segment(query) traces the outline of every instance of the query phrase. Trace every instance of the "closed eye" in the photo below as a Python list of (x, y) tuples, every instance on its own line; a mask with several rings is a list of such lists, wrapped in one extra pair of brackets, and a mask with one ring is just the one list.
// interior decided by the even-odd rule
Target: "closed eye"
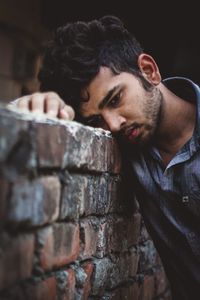
[(88, 125), (92, 127), (103, 127), (103, 122), (104, 122), (102, 117), (100, 116), (102, 115), (95, 115), (89, 118), (84, 122), (86, 126), (87, 125)]
[(112, 98), (108, 103), (107, 105), (111, 107), (115, 107), (114, 108), (118, 106), (120, 102), (121, 98), (121, 91), (119, 92), (114, 96)]

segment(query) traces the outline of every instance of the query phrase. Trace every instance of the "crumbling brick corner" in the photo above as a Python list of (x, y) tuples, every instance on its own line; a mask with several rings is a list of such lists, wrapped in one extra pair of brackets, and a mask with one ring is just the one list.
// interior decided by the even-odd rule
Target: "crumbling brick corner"
[(0, 300), (71, 300), (100, 299), (133, 300), (170, 299), (169, 290), (161, 262), (151, 240), (146, 231), (134, 196), (130, 196), (128, 187), (124, 189), (124, 184), (121, 178), (121, 160), (119, 150), (115, 141), (109, 133), (99, 129), (93, 129), (74, 122), (65, 122), (32, 115), (23, 115), (1, 107), (0, 112), (0, 264)]

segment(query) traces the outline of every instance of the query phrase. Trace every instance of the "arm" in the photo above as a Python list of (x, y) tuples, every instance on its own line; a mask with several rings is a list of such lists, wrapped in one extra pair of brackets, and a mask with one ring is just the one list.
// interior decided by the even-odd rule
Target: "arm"
[(9, 103), (7, 107), (12, 109), (13, 108), (17, 108), (21, 110), (23, 112), (28, 112), (41, 113), (46, 114), (51, 117), (55, 117), (66, 120), (73, 120), (75, 116), (75, 113), (72, 107), (65, 104), (65, 103), (56, 93), (52, 92), (48, 92), (44, 93), (36, 93), (19, 98)]

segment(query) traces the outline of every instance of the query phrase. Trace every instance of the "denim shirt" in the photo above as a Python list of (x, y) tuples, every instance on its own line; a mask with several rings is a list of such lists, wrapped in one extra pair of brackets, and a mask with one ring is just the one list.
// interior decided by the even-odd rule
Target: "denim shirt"
[(170, 283), (173, 297), (174, 300), (193, 300), (200, 299), (200, 88), (190, 80), (182, 77), (174, 77), (163, 80), (163, 84), (174, 93), (179, 96), (188, 101), (196, 101), (197, 109), (196, 126), (192, 137), (173, 158), (165, 168), (158, 151), (154, 148), (149, 149), (145, 154), (140, 153), (137, 159), (131, 159), (131, 165), (134, 176), (136, 194), (146, 226), (152, 238), (160, 256)]

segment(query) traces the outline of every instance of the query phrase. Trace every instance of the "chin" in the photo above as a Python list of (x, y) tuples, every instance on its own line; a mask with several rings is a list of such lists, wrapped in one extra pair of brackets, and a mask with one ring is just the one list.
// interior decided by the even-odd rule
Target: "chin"
[(153, 135), (151, 134), (149, 135), (148, 135), (142, 138), (138, 143), (138, 149), (139, 147), (142, 151), (142, 149), (146, 149), (152, 146), (153, 142)]
[(125, 156), (134, 154), (135, 153), (146, 151), (152, 144), (153, 139), (153, 135), (148, 132), (148, 134), (144, 135), (140, 135), (135, 141), (134, 143), (123, 137), (123, 138), (121, 137), (117, 138), (120, 148), (122, 152)]

